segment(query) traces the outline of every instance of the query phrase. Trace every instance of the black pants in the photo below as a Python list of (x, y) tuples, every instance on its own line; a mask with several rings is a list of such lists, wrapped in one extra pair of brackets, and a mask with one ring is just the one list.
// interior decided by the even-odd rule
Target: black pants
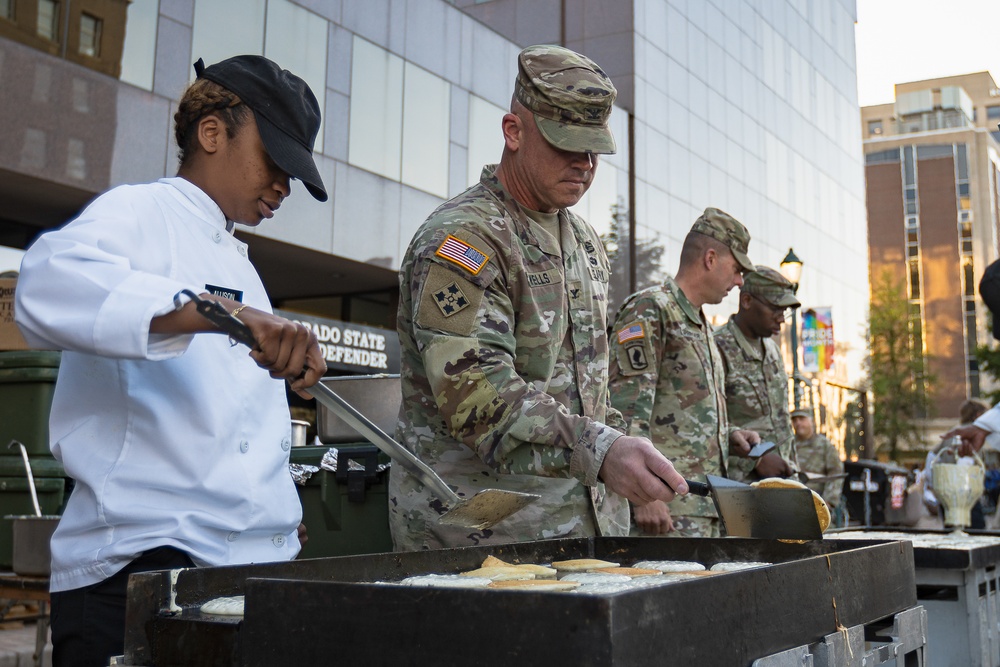
[(51, 594), (52, 667), (107, 667), (110, 657), (124, 654), (125, 614), (128, 578), (130, 574), (158, 570), (190, 567), (194, 565), (186, 553), (171, 547), (160, 547), (143, 553), (115, 575), (101, 582), (83, 588)]

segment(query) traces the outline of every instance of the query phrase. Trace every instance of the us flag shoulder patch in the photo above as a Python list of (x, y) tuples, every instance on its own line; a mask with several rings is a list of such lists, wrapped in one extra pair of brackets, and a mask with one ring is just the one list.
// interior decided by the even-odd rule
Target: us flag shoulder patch
[(624, 343), (631, 340), (644, 338), (643, 328), (641, 324), (635, 324), (623, 329), (618, 332), (617, 337), (619, 343)]
[(464, 268), (477, 276), (489, 259), (489, 256), (465, 242), (449, 234), (435, 254)]

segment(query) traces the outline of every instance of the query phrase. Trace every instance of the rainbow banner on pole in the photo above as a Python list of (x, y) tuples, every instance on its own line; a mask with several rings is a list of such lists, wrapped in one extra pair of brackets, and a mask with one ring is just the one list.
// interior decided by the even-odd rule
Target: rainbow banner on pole
[(801, 331), (803, 372), (816, 372), (829, 370), (833, 366), (834, 340), (832, 313), (830, 307), (821, 307), (804, 310)]

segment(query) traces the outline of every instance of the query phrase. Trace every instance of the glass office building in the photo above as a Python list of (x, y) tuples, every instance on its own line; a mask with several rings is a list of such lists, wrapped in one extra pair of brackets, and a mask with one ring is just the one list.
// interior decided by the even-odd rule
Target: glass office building
[[(753, 234), (749, 255), (756, 262), (776, 267), (791, 246), (804, 263), (799, 295), (804, 307), (832, 307), (837, 343), (834, 367), (816, 376), (849, 385), (860, 383), (868, 289), (864, 178), (854, 56), (855, 0), (256, 0), (151, 0), (49, 3), (61, 14), (51, 35), (39, 32), (36, 0), (16, 0), (11, 17), (0, 16), (0, 75), (3, 81), (0, 193), (10, 205), (0, 212), (0, 245), (23, 248), (40, 231), (69, 219), (91, 196), (115, 184), (153, 180), (176, 171), (170, 114), (201, 56), (208, 63), (239, 53), (261, 53), (302, 76), (318, 94), (324, 121), (315, 152), (331, 201), (315, 203), (298, 184), (277, 218), (240, 235), (246, 240), (278, 307), (394, 328), (396, 271), (411, 234), (433, 208), (477, 180), (483, 164), (498, 161), (502, 145), (498, 123), (509, 104), (519, 49), (531, 43), (561, 43), (587, 54), (609, 72), (620, 92), (612, 123), (620, 152), (602, 159), (596, 182), (578, 209), (600, 232), (633, 228), (636, 249), (663, 249), (655, 264), (618, 262), (627, 289), (643, 287), (676, 270), (681, 241), (695, 219), (708, 206), (720, 207), (744, 222)], [(719, 324), (737, 307), (733, 295), (709, 311)], [(102, 7), (117, 7), (125, 12), (102, 17)]]

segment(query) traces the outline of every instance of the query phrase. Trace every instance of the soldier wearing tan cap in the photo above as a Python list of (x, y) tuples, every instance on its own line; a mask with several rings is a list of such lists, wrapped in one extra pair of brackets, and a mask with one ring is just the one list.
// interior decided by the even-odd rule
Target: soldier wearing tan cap
[[(629, 434), (649, 438), (684, 477), (700, 480), (706, 474), (725, 476), (729, 454), (746, 455), (751, 445), (760, 441), (758, 434), (730, 427), (725, 403), (723, 363), (701, 306), (720, 302), (733, 287), (743, 285), (743, 274), (755, 270), (747, 255), (750, 234), (740, 222), (717, 208), (708, 208), (694, 223), (682, 246), (680, 264), (676, 277), (632, 295), (619, 310), (612, 332), (611, 383), (613, 404), (629, 422)], [(690, 496), (678, 497), (668, 506), (660, 501), (632, 506), (636, 532), (647, 534), (671, 534), (687, 537), (711, 537), (720, 535), (718, 517), (712, 499)]]
[[(795, 433), (795, 449), (799, 467), (802, 472), (824, 477), (839, 475), (844, 472), (844, 465), (836, 448), (825, 436), (816, 432), (811, 409), (797, 409), (791, 412), (792, 427)], [(821, 482), (807, 482), (808, 486), (821, 495), (831, 508), (836, 508), (839, 504), (842, 493), (843, 479), (834, 479)]]
[(794, 461), (794, 440), (788, 408), (788, 378), (778, 346), (772, 337), (779, 334), (788, 308), (800, 306), (792, 284), (777, 271), (765, 266), (756, 266), (754, 271), (744, 276), (744, 283), (740, 291), (739, 309), (724, 326), (715, 332), (715, 339), (725, 366), (725, 389), (727, 409), (730, 422), (758, 433), (763, 440), (776, 443), (776, 449), (757, 460), (731, 456), (728, 463), (730, 479), (749, 481), (770, 477), (789, 477), (793, 471), (788, 461)]
[(417, 231), (402, 262), (398, 321), (403, 399), (398, 438), (465, 498), (487, 487), (540, 494), (541, 499), (488, 530), (475, 532), (439, 525), (442, 504), (403, 468), (393, 468), (390, 478), (390, 528), (397, 551), (555, 538), (626, 534), (628, 530), (628, 499), (642, 503), (673, 498), (670, 487), (686, 493), (684, 481), (648, 440), (626, 436), (623, 417), (610, 406), (607, 377), (608, 349), (606, 308), (610, 267), (598, 234), (567, 208), (577, 203), (593, 182), (599, 155), (616, 151), (608, 121), (617, 92), (607, 76), (591, 59), (559, 46), (534, 46), (520, 52), (512, 107), (502, 120), (504, 147), (499, 165), (486, 165), (477, 184), (438, 208)]

